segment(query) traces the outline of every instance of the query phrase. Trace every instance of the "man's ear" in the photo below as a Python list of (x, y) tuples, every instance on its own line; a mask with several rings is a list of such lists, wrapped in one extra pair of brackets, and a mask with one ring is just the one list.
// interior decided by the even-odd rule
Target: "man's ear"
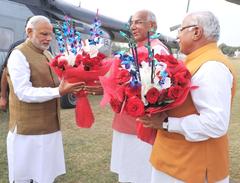
[(156, 22), (150, 21), (150, 30), (152, 30), (156, 31), (157, 30), (157, 26)]
[(200, 27), (194, 27), (194, 31), (193, 40), (198, 40), (202, 38), (203, 34), (203, 29)]
[(32, 28), (27, 28), (26, 32), (28, 37), (32, 34), (33, 30)]

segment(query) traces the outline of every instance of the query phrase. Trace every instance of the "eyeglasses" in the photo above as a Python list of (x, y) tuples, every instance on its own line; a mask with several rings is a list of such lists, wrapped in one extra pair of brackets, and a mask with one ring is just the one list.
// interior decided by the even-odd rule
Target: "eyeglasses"
[(141, 25), (147, 22), (148, 21), (141, 20), (137, 20), (135, 21), (130, 21), (129, 24), (130, 26), (134, 25), (139, 26), (137, 25)]
[(178, 33), (179, 33), (188, 28), (195, 27), (199, 25), (187, 25), (189, 26), (185, 26), (178, 29)]

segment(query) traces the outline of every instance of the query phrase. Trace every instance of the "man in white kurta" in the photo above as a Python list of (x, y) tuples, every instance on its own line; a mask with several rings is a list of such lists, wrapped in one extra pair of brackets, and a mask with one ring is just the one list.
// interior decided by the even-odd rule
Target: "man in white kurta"
[[(152, 170), (151, 165), (149, 161), (152, 145), (145, 142), (137, 138), (136, 133), (136, 118), (131, 117), (123, 112), (120, 114), (115, 114), (113, 122), (113, 136), (112, 143), (111, 166), (111, 171), (117, 173), (119, 182), (144, 183), (150, 183), (151, 179), (151, 174)], [(148, 41), (147, 37), (148, 31), (157, 29), (156, 21), (156, 17), (151, 11), (142, 10), (135, 13), (131, 18), (130, 23), (131, 29), (133, 36), (137, 43), (137, 47), (138, 53), (147, 52), (146, 45)], [(154, 51), (155, 54), (169, 54), (167, 47), (157, 39), (150, 39), (151, 47)]]
[[(9, 182), (20, 183), (34, 182), (41, 183), (52, 183), (57, 176), (66, 172), (65, 167), (62, 137), (60, 129), (60, 121), (58, 113), (59, 107), (57, 100), (61, 96), (67, 93), (79, 91), (81, 85), (77, 84), (72, 84), (62, 81), (58, 87), (52, 73), (47, 63), (47, 57), (45, 57), (43, 52), (49, 48), (49, 45), (52, 38), (52, 26), (49, 20), (43, 16), (33, 16), (28, 22), (26, 28), (27, 40), (13, 51), (9, 58), (7, 67), (8, 69), (8, 80), (10, 84), (10, 129), (7, 138), (7, 151), (9, 171)], [(39, 63), (48, 69), (42, 72), (50, 75), (46, 77), (37, 72), (34, 68), (34, 61), (27, 59), (36, 57), (35, 63), (41, 57), (43, 62)], [(51, 118), (47, 117), (52, 115), (56, 122), (57, 129), (55, 125), (54, 128), (49, 130), (47, 125), (35, 124), (36, 121), (45, 121)], [(39, 112), (45, 111), (46, 115), (40, 116), (37, 115), (38, 111), (36, 107), (46, 104), (47, 107), (52, 101), (56, 110), (39, 108)], [(46, 78), (48, 77), (53, 84), (50, 86), (39, 87), (39, 83), (47, 83), (41, 78)], [(21, 114), (25, 111), (20, 107), (24, 107), (30, 111), (34, 109), (36, 110), (31, 113)], [(26, 122), (21, 119), (26, 119), (31, 122), (26, 127)], [(31, 54), (25, 54), (24, 50), (30, 50)], [(38, 126), (45, 127), (38, 130)], [(37, 117), (35, 118), (32, 113), (35, 113)], [(29, 120), (28, 115), (31, 116)], [(47, 132), (48, 130), (53, 132)], [(27, 108), (26, 106), (31, 106)]]

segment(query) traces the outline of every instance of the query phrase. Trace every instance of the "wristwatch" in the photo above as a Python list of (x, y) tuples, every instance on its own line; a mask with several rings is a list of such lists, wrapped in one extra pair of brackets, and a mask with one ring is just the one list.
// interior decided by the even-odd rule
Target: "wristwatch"
[(162, 124), (162, 126), (163, 130), (168, 131), (168, 117), (166, 118), (165, 119)]

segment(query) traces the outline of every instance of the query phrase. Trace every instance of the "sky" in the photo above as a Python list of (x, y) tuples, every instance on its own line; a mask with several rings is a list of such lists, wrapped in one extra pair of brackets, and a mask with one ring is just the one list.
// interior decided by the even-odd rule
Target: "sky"
[[(139, 10), (145, 9), (150, 10), (155, 14), (157, 18), (158, 28), (158, 32), (171, 37), (176, 37), (177, 33), (176, 31), (170, 32), (170, 27), (181, 23), (186, 14), (188, 0), (122, 0), (118, 1), (110, 0), (66, 0), (78, 6), (80, 1), (81, 7), (95, 12), (99, 9), (99, 14), (111, 17), (115, 19), (120, 20), (126, 22), (132, 14)], [(219, 20), (221, 29), (219, 44), (223, 43), (223, 42), (230, 46), (240, 46), (240, 5), (233, 4), (228, 2), (224, 0), (191, 0), (190, 3), (188, 12), (201, 11), (207, 10), (213, 12)]]

